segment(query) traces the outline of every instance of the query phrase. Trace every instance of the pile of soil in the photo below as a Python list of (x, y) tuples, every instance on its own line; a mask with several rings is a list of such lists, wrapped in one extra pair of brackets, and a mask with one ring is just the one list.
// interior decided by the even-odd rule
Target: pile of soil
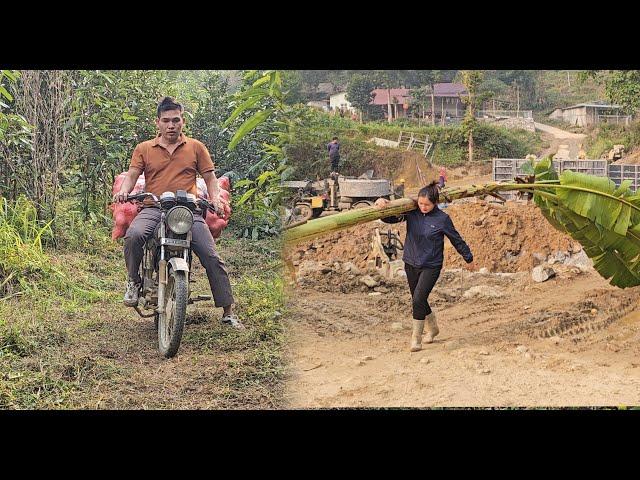
[(406, 280), (402, 278), (387, 279), (382, 276), (374, 269), (357, 268), (352, 262), (333, 262), (305, 260), (296, 264), (296, 285), (300, 287), (309, 287), (320, 292), (332, 292), (349, 293), (358, 292), (380, 294), (403, 291), (406, 289)]
[(438, 181), (439, 170), (435, 167), (430, 165), (425, 157), (417, 152), (409, 151), (400, 151), (403, 159), (401, 168), (395, 171), (389, 178), (393, 178), (395, 184), (399, 183), (400, 179), (404, 179), (405, 188), (410, 189), (418, 189), (424, 186), (419, 177), (417, 166), (419, 166), (427, 184), (434, 180)]
[[(550, 225), (535, 205), (531, 203), (508, 202), (501, 204), (478, 202), (451, 206), (445, 210), (451, 217), (457, 229), (471, 249), (478, 267), (487, 267), (490, 271), (511, 272), (528, 271), (546, 258), (553, 256), (559, 251), (567, 255), (580, 252), (582, 248), (580, 244)], [(462, 267), (465, 263), (449, 242), (445, 242), (445, 265), (449, 268)]]
[[(454, 202), (444, 210), (452, 219), (458, 231), (472, 250), (477, 268), (485, 267), (493, 272), (517, 272), (526, 271), (560, 252), (563, 257), (581, 252), (582, 247), (568, 236), (554, 229), (542, 215), (537, 207), (531, 203), (507, 202), (503, 204), (481, 201), (475, 202)], [(380, 229), (381, 234), (390, 229), (400, 233), (400, 238), (404, 241), (406, 233), (405, 223), (393, 224), (386, 224), (376, 221), (327, 235), (285, 251), (285, 257), (296, 265), (305, 260), (332, 264), (338, 262), (351, 262), (360, 269), (365, 269), (371, 250), (371, 238), (376, 228)], [(445, 259), (444, 268), (460, 268), (466, 264), (447, 239), (445, 243)]]

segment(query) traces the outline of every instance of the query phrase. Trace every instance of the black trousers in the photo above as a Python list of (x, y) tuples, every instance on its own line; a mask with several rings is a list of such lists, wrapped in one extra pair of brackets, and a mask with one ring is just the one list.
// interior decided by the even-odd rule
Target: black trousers
[(339, 156), (333, 156), (335, 157), (330, 157), (331, 163), (331, 171), (333, 172), (337, 172), (339, 162), (340, 158)]
[(441, 268), (434, 269), (426, 268), (416, 268), (409, 264), (405, 263), (405, 270), (412, 298), (413, 318), (417, 320), (424, 320), (432, 311), (428, 303), (428, 297), (440, 275)]
[[(216, 307), (225, 307), (234, 303), (230, 281), (224, 262), (215, 251), (215, 242), (208, 227), (200, 215), (195, 215), (192, 231), (192, 251), (197, 255), (206, 271)], [(160, 208), (144, 208), (133, 220), (124, 237), (124, 252), (129, 278), (140, 283), (139, 267), (142, 260), (144, 243), (153, 233), (161, 218)]]

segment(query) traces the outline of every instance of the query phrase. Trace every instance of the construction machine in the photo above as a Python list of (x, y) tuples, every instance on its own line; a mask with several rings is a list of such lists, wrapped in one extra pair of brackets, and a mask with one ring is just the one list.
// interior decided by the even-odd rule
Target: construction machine
[(398, 275), (398, 271), (404, 271), (404, 264), (399, 255), (399, 251), (403, 250), (404, 246), (401, 240), (399, 231), (393, 232), (390, 228), (381, 235), (379, 228), (376, 228), (372, 238), (371, 244), (372, 250), (368, 257), (367, 263), (368, 269), (375, 269), (385, 278), (390, 279)]
[(282, 182), (282, 187), (293, 191), (289, 199), (285, 225), (297, 224), (320, 216), (323, 212), (334, 213), (347, 210), (372, 206), (377, 198), (384, 198), (393, 200), (404, 196), (404, 183), (401, 179), (398, 185), (394, 186), (393, 182), (385, 179), (374, 179), (372, 169), (359, 177), (350, 177), (334, 174), (323, 180), (311, 181), (288, 181)]

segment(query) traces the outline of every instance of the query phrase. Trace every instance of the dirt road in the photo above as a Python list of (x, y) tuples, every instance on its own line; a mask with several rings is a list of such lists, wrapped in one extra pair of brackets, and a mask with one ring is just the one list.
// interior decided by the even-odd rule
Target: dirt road
[[(291, 305), (290, 330), (294, 333), (290, 347), (294, 360), (286, 398), (292, 408), (334, 407), (545, 406), (636, 405), (640, 403), (640, 312), (638, 308), (638, 288), (624, 291), (611, 287), (595, 273), (565, 274), (542, 284), (534, 284), (527, 273), (503, 277), (494, 274), (482, 275), (474, 273), (449, 272), (442, 276), (432, 295), (432, 305), (437, 313), (441, 332), (434, 343), (415, 353), (408, 352), (410, 333), (409, 298), (405, 285), (399, 285), (389, 293), (373, 296), (366, 293), (322, 293), (309, 289), (298, 289)], [(464, 292), (477, 285), (491, 287), (484, 296), (464, 298)]]
[(556, 154), (564, 159), (577, 159), (578, 153), (580, 149), (580, 145), (585, 141), (586, 135), (582, 134), (571, 133), (555, 127), (541, 123), (535, 122), (535, 129), (544, 133), (543, 134), (550, 142), (550, 146), (539, 155), (541, 158), (548, 155), (554, 155)]

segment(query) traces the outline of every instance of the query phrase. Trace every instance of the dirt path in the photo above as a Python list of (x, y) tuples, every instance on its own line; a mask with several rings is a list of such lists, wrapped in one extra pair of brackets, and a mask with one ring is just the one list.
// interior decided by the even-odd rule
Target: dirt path
[[(325, 407), (517, 406), (557, 406), (632, 405), (640, 403), (640, 332), (640, 312), (637, 301), (638, 288), (624, 291), (611, 287), (595, 273), (562, 274), (556, 279), (540, 284), (534, 284), (527, 273), (506, 277), (466, 273), (465, 280), (456, 272), (442, 277), (432, 295), (441, 333), (435, 342), (416, 354), (408, 351), (410, 335), (409, 298), (404, 284), (383, 295), (320, 293), (308, 288), (296, 290), (291, 302), (290, 329), (294, 335), (290, 347), (294, 362), (287, 396), (292, 408)], [(452, 298), (452, 293), (491, 283), (497, 298)], [(404, 330), (398, 331), (393, 322), (400, 322)]]
[(549, 155), (557, 155), (565, 159), (577, 159), (578, 153), (580, 149), (580, 145), (585, 141), (586, 135), (573, 133), (548, 125), (535, 122), (535, 129), (543, 133), (543, 137), (550, 142), (550, 146), (541, 153), (538, 157), (543, 157)]
[[(280, 355), (283, 333), (279, 322), (282, 300), (277, 277), (269, 272), (273, 265), (279, 264), (279, 245), (274, 242), (225, 241), (218, 242), (218, 251), (227, 262), (238, 312), (247, 330), (238, 330), (219, 324), (222, 309), (214, 307), (213, 302), (203, 302), (187, 307), (187, 322), (178, 354), (172, 359), (162, 358), (157, 349), (157, 332), (152, 318), (140, 318), (133, 310), (122, 305), (123, 265), (120, 246), (114, 244), (103, 255), (59, 254), (54, 259), (56, 266), (79, 274), (79, 283), (101, 290), (100, 298), (90, 301), (81, 296), (74, 298), (68, 293), (57, 297), (41, 292), (42, 299), (30, 297), (0, 303), (0, 408), (20, 409), (268, 409), (280, 407), (284, 368)], [(192, 285), (193, 296), (210, 293), (205, 271), (194, 257), (193, 268), (196, 283)], [(255, 273), (255, 264), (261, 264), (262, 272)]]

